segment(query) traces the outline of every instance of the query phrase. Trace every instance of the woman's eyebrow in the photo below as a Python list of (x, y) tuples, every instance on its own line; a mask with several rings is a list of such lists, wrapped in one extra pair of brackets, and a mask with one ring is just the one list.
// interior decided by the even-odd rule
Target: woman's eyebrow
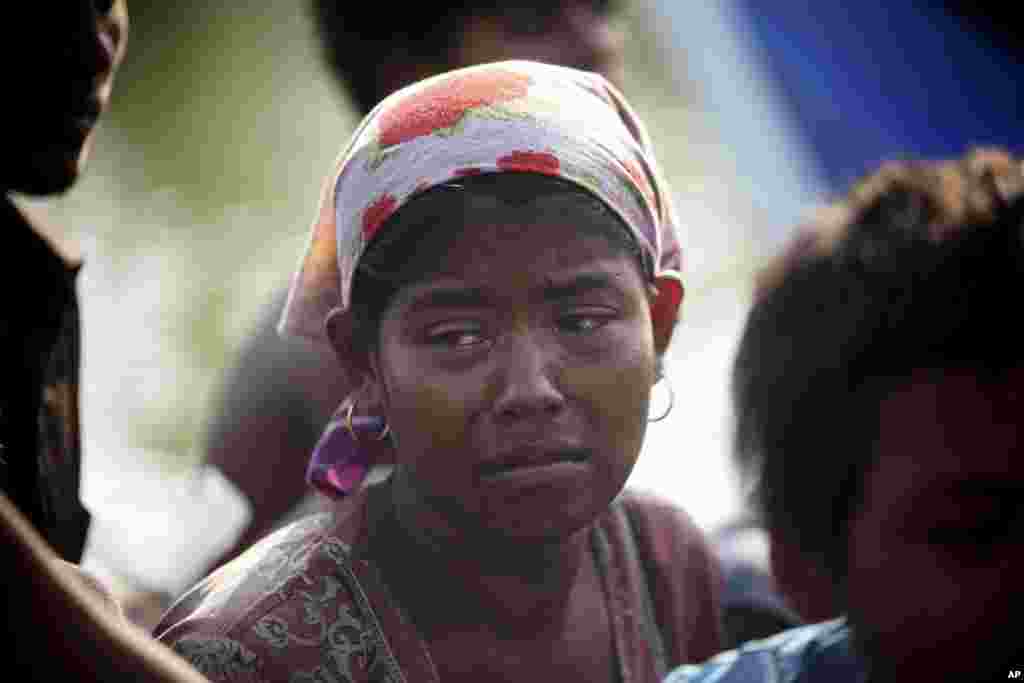
[(477, 308), (487, 305), (488, 298), (482, 288), (474, 287), (463, 288), (459, 287), (438, 287), (419, 294), (415, 294), (410, 298), (409, 310), (414, 311), (432, 308)]
[[(478, 308), (488, 306), (492, 301), (484, 287), (439, 286), (419, 293), (411, 293), (408, 297), (408, 311), (413, 312), (434, 308)], [(598, 290), (616, 290), (615, 280), (612, 276), (601, 273), (580, 273), (563, 283), (547, 282), (540, 291), (540, 298), (546, 301), (555, 301), (568, 299)]]
[(597, 290), (611, 290), (616, 289), (616, 285), (611, 276), (603, 273), (582, 273), (575, 276), (565, 283), (558, 283), (550, 282), (543, 287), (542, 298), (548, 301), (570, 299)]

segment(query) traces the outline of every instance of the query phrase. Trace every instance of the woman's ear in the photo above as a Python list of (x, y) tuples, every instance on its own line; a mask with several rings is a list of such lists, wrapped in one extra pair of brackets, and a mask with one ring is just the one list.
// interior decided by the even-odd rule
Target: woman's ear
[(359, 413), (378, 414), (384, 403), (382, 386), (378, 361), (374, 349), (358, 342), (352, 316), (345, 311), (335, 308), (329, 314), (325, 324), (326, 334), (337, 357), (338, 363), (351, 394), (359, 397)]
[(334, 351), (347, 384), (354, 390), (358, 389), (373, 379), (374, 369), (369, 350), (356, 343), (354, 326), (352, 316), (342, 309), (336, 308), (329, 313), (325, 325), (326, 335)]
[(681, 279), (675, 274), (656, 277), (654, 284), (655, 291), (650, 305), (655, 347), (658, 354), (664, 354), (667, 350), (678, 319), (681, 305), (684, 295), (684, 289)]

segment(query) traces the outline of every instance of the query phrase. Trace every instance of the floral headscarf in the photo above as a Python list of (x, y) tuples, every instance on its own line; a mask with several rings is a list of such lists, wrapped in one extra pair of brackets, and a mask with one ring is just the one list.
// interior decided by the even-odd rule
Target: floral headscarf
[[(326, 343), (325, 320), (333, 308), (347, 309), (357, 262), (379, 228), (394, 212), (426, 189), (466, 176), (484, 173), (529, 172), (558, 177), (572, 182), (598, 197), (624, 222), (654, 265), (654, 276), (681, 286), (681, 257), (672, 202), (642, 123), (616, 88), (598, 74), (535, 62), (507, 61), (469, 67), (436, 76), (399, 90), (381, 102), (362, 122), (325, 183), (307, 251), (295, 275), (279, 328), (282, 334), (300, 335)], [(323, 436), (308, 473), (313, 484), (334, 494), (344, 494), (359, 486), (369, 464), (361, 448), (341, 449), (331, 446), (332, 438), (344, 418), (341, 410)]]

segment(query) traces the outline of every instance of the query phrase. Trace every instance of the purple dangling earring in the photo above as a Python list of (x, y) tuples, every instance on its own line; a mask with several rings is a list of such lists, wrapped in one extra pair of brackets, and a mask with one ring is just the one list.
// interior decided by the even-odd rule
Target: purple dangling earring
[(358, 489), (370, 468), (372, 448), (367, 448), (361, 437), (372, 436), (378, 441), (383, 441), (390, 433), (390, 428), (385, 419), (378, 416), (354, 416), (355, 400), (349, 397), (339, 407), (332, 416), (315, 447), (306, 472), (306, 482), (319, 491), (333, 498), (343, 498)]

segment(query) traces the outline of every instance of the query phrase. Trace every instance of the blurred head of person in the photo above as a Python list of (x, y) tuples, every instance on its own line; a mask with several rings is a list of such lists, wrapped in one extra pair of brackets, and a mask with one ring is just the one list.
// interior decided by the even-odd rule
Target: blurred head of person
[(441, 72), (476, 64), (514, 59), (526, 59), (597, 72), (621, 88), (623, 37), (614, 20), (615, 0), (528, 0), (509, 3), (492, 0), (468, 0), (439, 4), (408, 4), (399, 11), (368, 9), (365, 4), (334, 0), (312, 0), (312, 9), (323, 50), (335, 79), (343, 85), (362, 115), (368, 113), (384, 96), (411, 83)]
[(98, 120), (109, 103), (114, 75), (124, 55), (128, 21), (125, 0), (68, 0), (60, 3), (17, 2), (6, 17), (3, 55), (8, 67), (7, 97), (3, 113), (6, 147), (2, 169), (4, 190), (35, 195), (46, 195), (65, 191), (77, 180), (85, 162)]
[[(824, 607), (846, 614), (874, 681), (915, 679), (978, 680), (1024, 663), (1024, 650), (1015, 625), (1024, 606), (1024, 350), (1013, 324), (1015, 295), (1024, 280), (1024, 179), (1019, 161), (998, 150), (975, 150), (960, 161), (889, 163), (853, 187), (845, 201), (827, 210), (764, 275), (740, 342), (733, 375), (737, 453), (774, 542), (789, 550), (774, 558), (777, 580), (794, 604), (811, 612)], [(823, 585), (804, 578), (825, 577)], [(808, 595), (826, 586), (828, 594)]]

